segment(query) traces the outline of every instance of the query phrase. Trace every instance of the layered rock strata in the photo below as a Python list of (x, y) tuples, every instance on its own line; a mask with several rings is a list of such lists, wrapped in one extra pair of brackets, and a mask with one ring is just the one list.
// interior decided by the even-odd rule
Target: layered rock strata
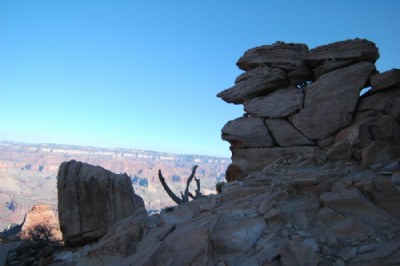
[(131, 179), (125, 174), (115, 174), (99, 166), (92, 166), (92, 165), (72, 160), (72, 161), (62, 163), (59, 169), (57, 183), (59, 216), (60, 226), (66, 246), (77, 246), (89, 243), (102, 237), (106, 232), (108, 227), (125, 218), (133, 214), (136, 210), (144, 208), (144, 204), (142, 198), (136, 195), (133, 190)]
[[(244, 176), (254, 171), (258, 171), (278, 160), (286, 160), (300, 162), (313, 158), (319, 162), (345, 160), (355, 160), (366, 166), (387, 163), (400, 156), (400, 70), (396, 69), (378, 73), (374, 64), (379, 57), (378, 49), (374, 43), (364, 39), (354, 39), (329, 44), (309, 50), (305, 44), (286, 43), (280, 42), (270, 45), (265, 45), (248, 50), (237, 62), (238, 67), (246, 72), (236, 79), (234, 86), (221, 92), (217, 96), (229, 103), (243, 104), (245, 113), (243, 117), (228, 122), (222, 129), (222, 138), (231, 144), (232, 164), (227, 171), (226, 178), (230, 181)], [(371, 85), (372, 89), (361, 97), (360, 92)]]

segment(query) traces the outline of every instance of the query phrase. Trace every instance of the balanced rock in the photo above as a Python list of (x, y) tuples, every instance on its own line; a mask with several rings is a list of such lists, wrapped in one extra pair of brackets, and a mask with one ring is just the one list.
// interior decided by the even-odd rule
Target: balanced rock
[(92, 165), (72, 160), (72, 161), (62, 163), (59, 170), (57, 183), (58, 191), (58, 202), (60, 226), (63, 234), (63, 238), (67, 246), (76, 246), (85, 244), (98, 239), (106, 233), (108, 227), (125, 218), (131, 215), (139, 208), (144, 208), (144, 204), (142, 199), (134, 193), (131, 180), (126, 174), (115, 174), (99, 166), (92, 166)]
[(271, 45), (265, 45), (258, 47), (253, 48), (246, 51), (244, 55), (238, 60), (237, 65), (240, 69), (247, 71), (253, 69), (262, 65), (267, 65), (274, 68), (280, 68), (286, 70), (294, 70), (306, 68), (305, 58), (308, 52), (308, 48), (305, 44), (291, 43), (277, 42)]
[(361, 62), (357, 64), (330, 72), (322, 76), (305, 89), (305, 97), (304, 108), (292, 116), (293, 125), (303, 133), (307, 137), (314, 140), (321, 140), (335, 133), (339, 130), (351, 124), (352, 120), (352, 116), (356, 108), (358, 102), (360, 90), (365, 87), (371, 74), (375, 69), (374, 64), (367, 62)]
[(285, 87), (288, 83), (287, 75), (283, 70), (276, 68), (272, 68), (267, 66), (263, 66), (251, 70), (240, 75), (236, 80), (236, 85), (217, 94), (218, 97), (229, 103), (240, 104), (247, 100), (258, 96), (265, 95), (279, 88)]
[[(354, 63), (364, 61), (375, 63), (379, 57), (379, 53), (378, 49), (374, 43), (364, 39), (357, 39), (336, 42), (326, 45), (320, 46), (316, 48), (310, 50), (306, 60), (314, 68), (320, 66), (328, 62), (328, 64), (332, 61), (343, 62), (348, 61), (343, 65), (349, 65), (350, 63)], [(330, 70), (336, 69), (336, 67)]]

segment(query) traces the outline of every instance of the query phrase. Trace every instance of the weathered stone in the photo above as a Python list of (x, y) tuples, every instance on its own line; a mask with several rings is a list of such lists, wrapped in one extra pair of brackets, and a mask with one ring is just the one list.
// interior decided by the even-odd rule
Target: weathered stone
[(356, 62), (367, 61), (374, 64), (379, 57), (379, 53), (378, 49), (373, 42), (363, 39), (355, 39), (349, 40), (341, 41), (321, 46), (311, 49), (306, 59), (310, 65), (314, 68), (322, 64), (326, 61), (333, 60), (339, 61), (350, 60), (355, 60)]
[[(391, 257), (395, 252), (399, 250), (400, 246), (400, 242), (391, 242), (383, 243), (380, 242), (368, 244), (368, 252), (359, 252), (359, 254), (349, 261), (349, 265), (352, 265), (356, 263), (359, 265), (398, 265), (400, 262), (400, 258), (398, 253), (392, 259)], [(361, 248), (364, 246), (360, 247)]]
[(307, 137), (313, 140), (320, 140), (326, 138), (341, 129), (351, 124), (352, 120), (352, 116), (357, 104), (360, 90), (365, 86), (371, 73), (375, 68), (372, 63), (362, 62), (357, 64), (328, 73), (322, 76), (316, 81), (305, 88), (305, 96), (304, 109), (292, 116), (292, 123), (298, 129)]
[(307, 245), (299, 241), (292, 241), (287, 242), (281, 249), (281, 259), (280, 261), (282, 266), (303, 265), (318, 265), (320, 261), (319, 255)]
[(337, 69), (349, 66), (355, 63), (355, 60), (353, 59), (347, 60), (341, 61), (343, 60), (336, 60), (332, 59), (334, 60), (326, 60), (320, 65), (314, 69), (314, 76), (317, 78), (321, 76), (326, 73), (333, 71)]
[(365, 167), (370, 166), (374, 164), (381, 163), (389, 163), (392, 159), (400, 157), (400, 145), (393, 145), (392, 143), (376, 140), (378, 141), (372, 141), (367, 147), (363, 148), (361, 152), (362, 160), (362, 165)]
[(294, 87), (289, 87), (289, 88), (277, 90), (265, 96), (257, 97), (245, 102), (244, 105), (244, 110), (249, 114), (253, 116), (260, 117), (278, 118), (282, 117), (286, 117), (294, 113), (298, 110), (303, 108), (303, 101), (304, 95), (302, 90)]
[(292, 158), (294, 160), (300, 157), (306, 157), (313, 154), (318, 153), (320, 150), (318, 146), (300, 146), (296, 147), (283, 147), (261, 148), (249, 148), (245, 149), (235, 148), (232, 149), (232, 162), (240, 169), (242, 177), (252, 172), (261, 170), (267, 165), (280, 159), (284, 159), (286, 157)]
[(46, 205), (34, 205), (30, 211), (26, 215), (21, 229), (20, 236), (21, 239), (29, 240), (30, 239), (39, 240), (36, 238), (53, 241), (62, 241), (62, 235), (60, 229), (59, 223), (54, 210), (50, 206)]
[(247, 71), (255, 68), (261, 65), (267, 65), (271, 67), (284, 69), (285, 70), (293, 70), (305, 67), (305, 62), (304, 60), (308, 52), (308, 48), (305, 44), (277, 42), (273, 44), (261, 46), (250, 49), (240, 58), (236, 64), (241, 69)]
[(400, 69), (393, 69), (388, 71), (371, 76), (370, 80), (372, 89), (368, 92), (371, 94), (384, 91), (389, 89), (393, 89), (395, 88), (400, 89)]
[(286, 73), (281, 69), (265, 66), (253, 69), (240, 75), (236, 80), (236, 85), (217, 94), (218, 97), (229, 103), (240, 104), (255, 97), (265, 95), (279, 88), (287, 86), (288, 82)]
[(374, 140), (377, 140), (390, 142), (395, 143), (399, 142), (400, 144), (400, 126), (398, 122), (390, 116), (386, 115), (379, 115), (369, 126), (371, 132)]
[(378, 111), (382, 113), (387, 114), (394, 118), (400, 122), (400, 90), (390, 90), (364, 97), (360, 98), (359, 104), (357, 110), (358, 113), (362, 112), (371, 111)]
[(252, 117), (242, 117), (234, 120), (230, 121), (223, 127), (222, 132), (222, 139), (228, 141), (232, 147), (269, 147), (274, 146), (274, 142), (270, 135), (268, 130), (264, 123), (263, 119)]
[(352, 146), (349, 140), (345, 140), (340, 142), (336, 143), (326, 152), (326, 156), (328, 160), (332, 161), (345, 160), (350, 160), (352, 155)]
[(375, 229), (379, 231), (384, 231), (396, 229), (396, 230), (400, 229), (400, 224), (384, 211), (376, 207), (376, 206), (363, 196), (361, 192), (355, 188), (350, 189), (343, 189), (338, 191), (334, 191), (325, 193), (320, 197), (321, 201), (324, 205), (329, 207), (341, 214), (348, 217), (354, 217), (361, 220), (370, 225)]
[(258, 218), (247, 218), (236, 218), (220, 219), (214, 228), (212, 235), (212, 244), (214, 251), (220, 253), (224, 254), (244, 252), (248, 251), (256, 242), (265, 228), (266, 226), (264, 219)]
[(316, 144), (309, 139), (305, 137), (302, 133), (292, 126), (287, 120), (283, 119), (265, 119), (265, 122), (269, 131), (271, 135), (278, 145), (283, 147), (300, 146), (311, 146)]
[(63, 238), (67, 246), (73, 246), (82, 245), (93, 241), (103, 236), (106, 232), (108, 227), (125, 218), (133, 214), (135, 210), (145, 207), (142, 199), (134, 194), (131, 179), (125, 174), (115, 174), (103, 168), (72, 160), (61, 164), (58, 174), (57, 189), (58, 187), (58, 202), (60, 226), (63, 234)]
[(304, 85), (308, 82), (314, 80), (314, 75), (311, 69), (307, 68), (301, 68), (292, 71), (288, 73), (289, 84), (292, 85)]

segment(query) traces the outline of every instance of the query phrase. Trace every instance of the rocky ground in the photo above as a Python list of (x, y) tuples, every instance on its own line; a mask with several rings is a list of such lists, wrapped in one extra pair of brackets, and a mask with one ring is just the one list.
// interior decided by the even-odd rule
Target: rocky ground
[(69, 249), (53, 255), (51, 265), (308, 265), (396, 265), (400, 263), (400, 169), (398, 160), (392, 164), (390, 169), (362, 169), (359, 165), (349, 162), (339, 162), (334, 164), (314, 165), (308, 160), (291, 164), (283, 160), (241, 179), (224, 185), (221, 194), (207, 196), (180, 206), (164, 209), (161, 214), (147, 216), (143, 209), (113, 226), (109, 229), (106, 235), (97, 242), (77, 249)]

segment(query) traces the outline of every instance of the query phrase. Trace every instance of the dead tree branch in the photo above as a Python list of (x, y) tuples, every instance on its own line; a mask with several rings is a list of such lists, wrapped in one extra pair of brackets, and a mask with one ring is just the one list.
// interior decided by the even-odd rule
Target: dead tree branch
[[(194, 166), (193, 167), (192, 172), (188, 179), (186, 183), (186, 187), (184, 193), (180, 192), (181, 196), (181, 198), (178, 197), (169, 187), (166, 183), (160, 168), (158, 175), (161, 183), (163, 187), (167, 193), (171, 198), (171, 199), (179, 205), (185, 202), (189, 202), (189, 197), (193, 199), (195, 199), (202, 196), (201, 192), (200, 191), (201, 186), (200, 185), (200, 179), (195, 178), (195, 174), (198, 166), (196, 165)], [(195, 182), (196, 181), (197, 188), (195, 191), (195, 196), (189, 191), (190, 187), (190, 184), (194, 178)]]

